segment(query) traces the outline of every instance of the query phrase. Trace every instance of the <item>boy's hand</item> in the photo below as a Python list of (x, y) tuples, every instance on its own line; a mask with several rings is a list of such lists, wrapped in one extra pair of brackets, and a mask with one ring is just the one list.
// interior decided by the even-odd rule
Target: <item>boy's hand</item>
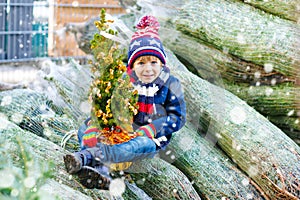
[(95, 147), (97, 143), (97, 137), (96, 137), (98, 133), (99, 129), (94, 126), (89, 126), (84, 133), (82, 140), (83, 140), (83, 145), (86, 146), (91, 147)]
[(156, 130), (153, 124), (147, 124), (149, 125), (145, 125), (140, 127), (135, 131), (141, 136), (146, 136), (151, 139), (153, 139), (154, 138), (156, 134)]

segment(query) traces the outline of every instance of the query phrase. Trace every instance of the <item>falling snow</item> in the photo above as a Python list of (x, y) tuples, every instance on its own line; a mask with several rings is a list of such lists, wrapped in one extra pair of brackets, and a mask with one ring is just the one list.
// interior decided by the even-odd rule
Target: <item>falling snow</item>
[(245, 178), (242, 180), (242, 185), (247, 186), (249, 185), (249, 180)]
[(112, 196), (117, 197), (121, 197), (124, 192), (125, 192), (126, 186), (123, 179), (119, 178), (117, 178), (112, 180), (109, 186), (109, 191)]
[(242, 44), (246, 44), (246, 42), (245, 38), (243, 34), (239, 33), (237, 36), (237, 39), (238, 43)]
[(273, 71), (273, 64), (267, 63), (265, 64), (264, 65), (264, 71), (267, 73), (269, 73)]
[(5, 170), (1, 170), (0, 173), (0, 188), (8, 188), (12, 186), (15, 180), (15, 176), (14, 176), (13, 172), (7, 169), (3, 169)]
[(72, 4), (73, 7), (78, 7), (79, 6), (79, 2), (77, 1), (73, 1)]
[(80, 111), (82, 111), (84, 113), (90, 113), (91, 109), (91, 104), (87, 101), (83, 101), (82, 103), (81, 101), (80, 107)]
[(34, 177), (26, 177), (24, 180), (24, 186), (28, 188), (31, 188), (35, 186), (36, 182), (36, 181)]
[(7, 121), (7, 116), (6, 116), (2, 113), (0, 113), (0, 129), (6, 129), (8, 127), (9, 123), (8, 119)]
[(44, 131), (44, 135), (47, 137), (51, 137), (51, 136), (53, 133), (53, 131), (49, 128), (45, 128)]
[(14, 113), (11, 117), (11, 121), (15, 122), (17, 124), (21, 123), (24, 117), (24, 115), (20, 113)]
[(180, 148), (184, 150), (185, 151), (186, 151), (190, 150), (193, 146), (194, 140), (190, 135), (186, 134), (184, 135), (182, 135), (182, 137), (180, 141), (179, 140), (179, 144)]
[(273, 92), (273, 89), (269, 87), (267, 88), (266, 88), (265, 92), (266, 96), (270, 96)]
[(250, 177), (254, 177), (258, 176), (259, 172), (258, 167), (255, 165), (250, 165), (247, 171), (247, 172)]
[(271, 85), (273, 86), (276, 85), (276, 81), (277, 82), (275, 78), (274, 77), (271, 81)]
[(262, 73), (258, 71), (254, 73), (254, 77), (258, 79), (260, 78), (261, 74)]
[(11, 196), (16, 197), (18, 196), (20, 192), (18, 192), (20, 191), (14, 188), (11, 192)]
[(296, 111), (292, 110), (288, 112), (287, 116), (292, 116), (295, 112)]
[(246, 114), (243, 108), (241, 107), (234, 107), (230, 112), (230, 118), (232, 122), (236, 124), (240, 124), (244, 122), (246, 119)]
[(1, 105), (2, 106), (6, 106), (12, 103), (12, 97), (10, 96), (5, 96), (2, 98)]

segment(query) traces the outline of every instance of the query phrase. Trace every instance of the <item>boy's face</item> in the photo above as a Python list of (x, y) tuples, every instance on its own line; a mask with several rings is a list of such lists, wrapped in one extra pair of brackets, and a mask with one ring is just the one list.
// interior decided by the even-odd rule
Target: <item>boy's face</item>
[(135, 72), (137, 76), (142, 82), (146, 83), (150, 83), (154, 81), (160, 74), (162, 66), (162, 64), (160, 60), (157, 57), (153, 56), (142, 56), (135, 60), (132, 70), (135, 71)]

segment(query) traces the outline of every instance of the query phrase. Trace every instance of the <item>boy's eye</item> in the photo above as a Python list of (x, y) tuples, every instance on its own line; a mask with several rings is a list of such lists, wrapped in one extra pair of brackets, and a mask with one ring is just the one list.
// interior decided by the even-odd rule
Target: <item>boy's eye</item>
[(138, 65), (143, 65), (145, 63), (143, 62), (138, 62)]
[(157, 64), (157, 61), (152, 61), (151, 64)]

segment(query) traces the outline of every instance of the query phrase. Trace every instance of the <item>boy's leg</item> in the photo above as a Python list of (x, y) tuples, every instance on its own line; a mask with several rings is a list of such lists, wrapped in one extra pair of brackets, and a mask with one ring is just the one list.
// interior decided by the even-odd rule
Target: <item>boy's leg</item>
[(111, 145), (106, 145), (99, 142), (96, 147), (90, 148), (85, 149), (75, 153), (72, 155), (66, 155), (64, 158), (66, 168), (69, 173), (76, 173), (84, 166), (95, 166), (104, 163), (108, 164), (110, 163), (133, 162), (146, 158), (153, 158), (157, 152), (156, 148), (156, 144), (152, 140), (147, 137), (139, 136), (127, 142), (121, 144)]
[(88, 126), (87, 124), (90, 119), (91, 118), (87, 118), (84, 122), (79, 128), (77, 134), (79, 145), (80, 145), (81, 151), (77, 152), (72, 155), (65, 155), (64, 158), (65, 167), (68, 173), (73, 174), (78, 172), (82, 167), (83, 166), (90, 162), (91, 158), (92, 158), (90, 152), (86, 151), (86, 147), (82, 145), (82, 138)]
[[(97, 147), (91, 148), (87, 148), (86, 151), (89, 151), (94, 159), (94, 160), (99, 161), (103, 163), (109, 163), (132, 162), (137, 161), (146, 158), (152, 158), (157, 152), (155, 143), (147, 137), (138, 137), (126, 142), (121, 144), (113, 145), (107, 145), (100, 143), (97, 144)], [(109, 189), (109, 186), (111, 179), (109, 175), (109, 171), (103, 173), (103, 168), (101, 166), (97, 165), (93, 167), (87, 166), (83, 166), (81, 170), (77, 173), (81, 184), (88, 188)], [(103, 167), (107, 166), (102, 166)]]
[(86, 187), (89, 188), (108, 189), (109, 184), (110, 180), (109, 176), (103, 174), (103, 170), (97, 170), (104, 167), (107, 167), (101, 163), (109, 163), (132, 162), (146, 158), (152, 158), (157, 152), (155, 143), (147, 137), (138, 137), (131, 140), (127, 142), (121, 144), (111, 145), (107, 145), (100, 143), (97, 144), (97, 147), (91, 148), (87, 148), (82, 145), (82, 137), (87, 127), (87, 119), (84, 124), (79, 128), (78, 133), (78, 139), (82, 150), (71, 155), (64, 156), (64, 160), (67, 171), (72, 174), (77, 173), (81, 183)]
[(135, 138), (130, 140), (130, 141), (119, 144), (113, 145), (106, 145), (102, 143), (98, 143), (96, 147), (88, 150), (93, 154), (92, 156), (97, 160), (98, 160), (103, 163), (113, 163), (130, 162), (134, 162), (142, 159), (149, 158), (153, 158), (157, 152), (156, 146), (155, 142), (147, 137), (141, 136)]

